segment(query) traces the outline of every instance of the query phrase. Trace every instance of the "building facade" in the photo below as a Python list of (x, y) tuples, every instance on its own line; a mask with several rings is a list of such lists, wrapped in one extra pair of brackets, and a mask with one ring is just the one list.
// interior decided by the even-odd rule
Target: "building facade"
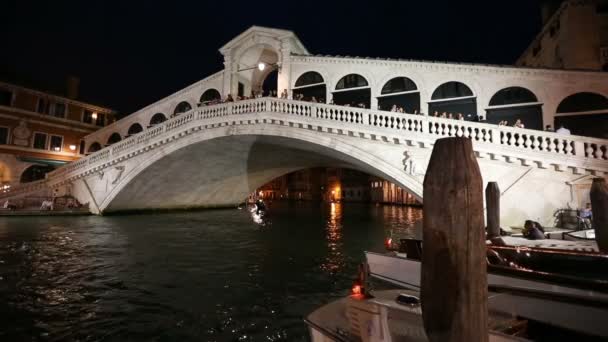
[(84, 137), (113, 122), (115, 111), (75, 100), (78, 88), (72, 87), (70, 97), (62, 97), (0, 81), (0, 186), (5, 189), (20, 183), (25, 183), (44, 178), (45, 174), (56, 167), (75, 160), (84, 154)]
[[(515, 64), (522, 67), (549, 68), (575, 70), (608, 71), (608, 0), (547, 0), (542, 2), (543, 28), (520, 57)], [(608, 102), (605, 96), (592, 92), (586, 91), (568, 96), (556, 108), (554, 116), (554, 123), (555, 127), (563, 126), (571, 130), (573, 134), (604, 138), (608, 138)]]

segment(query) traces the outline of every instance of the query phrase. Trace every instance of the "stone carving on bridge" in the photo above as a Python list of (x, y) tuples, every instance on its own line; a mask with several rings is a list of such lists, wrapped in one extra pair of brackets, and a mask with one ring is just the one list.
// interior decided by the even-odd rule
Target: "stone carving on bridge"
[(120, 179), (125, 170), (125, 166), (116, 166), (115, 169), (117, 172), (115, 177), (111, 184), (113, 185), (117, 184), (117, 183)]
[(404, 151), (404, 157), (405, 157), (403, 161), (404, 165), (404, 171), (410, 175), (418, 178), (424, 176), (424, 169), (420, 159), (414, 156), (414, 152), (413, 154), (412, 151)]

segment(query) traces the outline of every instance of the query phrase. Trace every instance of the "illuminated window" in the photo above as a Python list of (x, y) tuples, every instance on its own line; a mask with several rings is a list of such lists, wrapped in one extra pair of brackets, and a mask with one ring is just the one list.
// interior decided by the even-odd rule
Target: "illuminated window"
[(93, 112), (89, 110), (85, 109), (84, 108), (83, 119), (82, 121), (85, 123), (92, 124), (93, 122)]
[(57, 152), (62, 151), (63, 143), (63, 136), (51, 135), (50, 140), (50, 144), (49, 148), (51, 151), (55, 151)]

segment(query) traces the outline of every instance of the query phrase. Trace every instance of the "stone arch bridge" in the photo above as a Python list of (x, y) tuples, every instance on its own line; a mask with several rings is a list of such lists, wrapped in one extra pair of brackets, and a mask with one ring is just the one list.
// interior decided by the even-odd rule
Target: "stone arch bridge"
[(253, 190), (276, 177), (303, 168), (322, 166), (339, 166), (360, 170), (392, 181), (421, 199), (423, 179), (434, 141), (440, 137), (463, 136), (472, 139), (484, 181), (497, 181), (502, 191), (501, 213), (504, 225), (516, 225), (528, 218), (551, 224), (555, 209), (571, 206), (578, 207), (593, 177), (605, 177), (608, 172), (608, 141), (603, 140), (473, 122), (298, 101), (268, 97), (196, 108), (156, 125), (48, 174), (45, 180), (18, 187), (2, 195), (6, 198), (16, 198), (57, 189), (62, 194), (68, 192), (84, 203), (96, 214), (141, 209), (231, 206), (241, 202)]
[[(485, 182), (497, 181), (502, 191), (502, 213), (504, 225), (520, 225), (524, 219), (534, 219), (545, 224), (552, 224), (555, 210), (568, 207), (579, 208), (587, 202), (592, 177), (606, 177), (608, 168), (608, 129), (605, 118), (608, 113), (608, 73), (391, 59), (311, 55), (292, 31), (253, 26), (220, 48), (224, 63), (222, 70), (166, 97), (86, 137), (81, 147), (86, 156), (47, 175), (46, 179), (12, 188), (0, 196), (10, 198), (49, 194), (55, 190), (75, 196), (96, 214), (139, 209), (230, 206), (240, 202), (254, 189), (280, 175), (308, 167), (336, 166), (356, 169), (392, 181), (421, 199), (423, 178), (432, 147), (436, 139), (449, 136), (464, 136), (472, 139)], [(579, 124), (597, 138), (555, 134), (541, 129), (561, 122)], [(271, 73), (276, 73), (276, 91), (287, 98), (258, 97)], [(436, 111), (463, 114), (466, 120), (454, 120), (428, 115)], [(514, 118), (522, 119), (528, 129), (491, 125), (507, 119), (512, 125)], [(229, 95), (236, 100), (251, 95), (251, 99), (222, 103)], [(486, 122), (474, 122), (479, 116), (485, 116)], [(399, 107), (403, 112), (387, 111)]]

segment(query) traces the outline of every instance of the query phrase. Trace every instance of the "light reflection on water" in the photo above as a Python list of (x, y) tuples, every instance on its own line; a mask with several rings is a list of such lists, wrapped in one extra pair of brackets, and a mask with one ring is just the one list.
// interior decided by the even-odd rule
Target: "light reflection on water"
[(321, 264), (320, 269), (330, 274), (338, 272), (344, 267), (345, 259), (342, 254), (343, 253), (342, 248), (342, 203), (331, 202), (330, 205), (330, 210), (326, 225), (326, 238), (328, 249), (328, 254), (323, 264)]
[(73, 340), (147, 341), (152, 340), (175, 341), (304, 341), (309, 339), (302, 317), (327, 301), (346, 294), (364, 250), (382, 250), (386, 228), (392, 227), (406, 234), (413, 234), (420, 212), (410, 208), (339, 203), (333, 205), (277, 203), (271, 203), (269, 217), (264, 217), (264, 225), (253, 222), (250, 211), (242, 210), (223, 210), (131, 216), (63, 218), (13, 218), (0, 220), (0, 341), (50, 341)]

